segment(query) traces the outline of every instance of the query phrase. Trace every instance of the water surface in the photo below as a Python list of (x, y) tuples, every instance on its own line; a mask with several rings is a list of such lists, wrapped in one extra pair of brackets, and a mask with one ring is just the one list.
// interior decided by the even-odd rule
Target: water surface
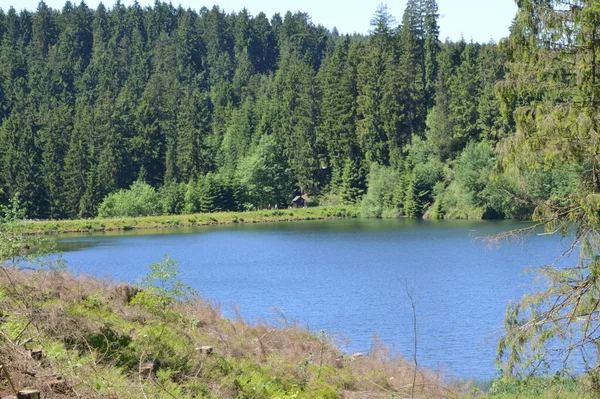
[(496, 343), (502, 332), (502, 320), (507, 305), (530, 290), (532, 277), (523, 271), (548, 263), (569, 244), (558, 237), (534, 235), (491, 247), (480, 238), (524, 225), (513, 222), (374, 220), (334, 220), (284, 223), (202, 227), (185, 229), (70, 236), (59, 239), (59, 246), (70, 266), (84, 272), (135, 283), (148, 272), (148, 265), (168, 254), (178, 262), (183, 279), (206, 297), (224, 304), (225, 313), (233, 316), (232, 304), (236, 305), (245, 319), (252, 322), (264, 319), (272, 322), (280, 318), (280, 311), (288, 320), (295, 320), (314, 331), (324, 330), (335, 337), (348, 352), (368, 352), (375, 335), (395, 352), (412, 359), (413, 335), (412, 315), (407, 290), (413, 294), (417, 311), (419, 364), (445, 372), (449, 377), (487, 379), (497, 375), (494, 363)]

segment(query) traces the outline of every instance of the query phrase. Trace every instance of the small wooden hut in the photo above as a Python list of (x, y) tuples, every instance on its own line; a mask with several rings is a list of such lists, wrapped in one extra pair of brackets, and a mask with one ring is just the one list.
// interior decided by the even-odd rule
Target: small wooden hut
[(309, 198), (308, 194), (302, 194), (304, 195), (296, 196), (292, 201), (292, 207), (295, 208), (305, 208), (308, 200)]

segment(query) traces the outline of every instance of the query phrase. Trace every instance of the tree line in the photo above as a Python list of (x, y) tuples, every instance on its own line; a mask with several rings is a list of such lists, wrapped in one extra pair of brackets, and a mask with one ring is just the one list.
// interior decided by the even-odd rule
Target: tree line
[(125, 6), (118, 2), (110, 9), (101, 4), (94, 10), (67, 2), (61, 11), (51, 9), (42, 0), (35, 12), (0, 11), (0, 203), (7, 204), (16, 196), (30, 218), (71, 218), (96, 216), (104, 198), (136, 190), (152, 198), (154, 213), (238, 210), (288, 205), (295, 194), (309, 193), (324, 203), (360, 204), (368, 216), (397, 215), (439, 217), (528, 217), (532, 207), (512, 200), (516, 195), (544, 199), (567, 184), (570, 179), (547, 172), (543, 182), (536, 180), (526, 189), (507, 173), (490, 180), (498, 142), (514, 132), (514, 120), (501, 114), (504, 106), (496, 95), (496, 86), (504, 77), (509, 51), (503, 44), (440, 41), (436, 0), (409, 0), (399, 25), (384, 5), (376, 9), (369, 35), (344, 35), (311, 22), (309, 15), (300, 12), (268, 17), (263, 13), (253, 16), (246, 10), (228, 14), (216, 6), (196, 11), (157, 1), (153, 7)]

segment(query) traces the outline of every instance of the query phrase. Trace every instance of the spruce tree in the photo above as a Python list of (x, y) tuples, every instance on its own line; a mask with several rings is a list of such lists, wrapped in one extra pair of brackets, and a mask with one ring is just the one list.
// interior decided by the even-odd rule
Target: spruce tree
[(499, 358), (504, 360), (507, 375), (520, 371), (527, 374), (538, 361), (553, 361), (546, 355), (557, 350), (560, 355), (557, 367), (568, 368), (568, 359), (577, 356), (592, 382), (592, 396), (600, 394), (599, 360), (597, 356), (598, 311), (600, 307), (598, 291), (600, 211), (600, 142), (598, 138), (600, 110), (597, 99), (600, 94), (598, 57), (600, 46), (597, 36), (600, 26), (600, 10), (597, 2), (556, 0), (543, 2), (524, 0), (519, 2), (519, 11), (511, 30), (509, 46), (510, 59), (506, 78), (499, 88), (506, 113), (512, 113), (517, 129), (516, 135), (507, 140), (502, 162), (504, 168), (517, 168), (523, 175), (532, 174), (537, 177), (546, 168), (578, 171), (578, 183), (576, 189), (554, 195), (546, 200), (538, 202), (533, 218), (550, 233), (563, 233), (570, 242), (569, 249), (578, 253), (563, 266), (551, 265), (540, 271), (548, 280), (547, 289), (526, 297), (519, 303), (508, 308), (505, 324), (507, 334), (499, 345)]
[(330, 184), (332, 188), (339, 187), (342, 181), (342, 175), (347, 159), (353, 155), (352, 150), (357, 146), (356, 131), (356, 68), (349, 58), (351, 39), (347, 38), (336, 47), (332, 56), (323, 63), (319, 72), (318, 81), (321, 92), (320, 118), (317, 130), (317, 139), (326, 147), (327, 165), (331, 176)]

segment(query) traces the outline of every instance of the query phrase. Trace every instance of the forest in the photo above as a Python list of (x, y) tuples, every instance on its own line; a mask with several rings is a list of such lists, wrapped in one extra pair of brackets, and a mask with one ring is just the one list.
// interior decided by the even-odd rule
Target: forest
[(196, 11), (157, 1), (153, 7), (125, 6), (118, 2), (110, 9), (101, 4), (94, 10), (67, 2), (61, 11), (49, 8), (42, 0), (35, 12), (0, 9), (0, 205), (18, 201), (28, 218), (55, 219), (102, 216), (125, 216), (117, 204), (133, 197), (142, 204), (132, 216), (255, 209), (289, 206), (294, 195), (309, 193), (316, 204), (358, 204), (366, 217), (530, 218), (534, 201), (548, 198), (555, 192), (568, 190), (577, 176), (553, 170), (525, 184), (508, 171), (493, 174), (500, 141), (514, 134), (513, 104), (501, 101), (496, 88), (505, 76), (509, 50), (507, 44), (440, 41), (438, 25), (438, 9), (435, 0), (410, 0), (399, 24), (383, 4), (374, 11), (370, 35), (345, 35), (312, 23), (309, 15), (302, 12), (251, 16), (246, 10), (228, 14), (216, 7)]

